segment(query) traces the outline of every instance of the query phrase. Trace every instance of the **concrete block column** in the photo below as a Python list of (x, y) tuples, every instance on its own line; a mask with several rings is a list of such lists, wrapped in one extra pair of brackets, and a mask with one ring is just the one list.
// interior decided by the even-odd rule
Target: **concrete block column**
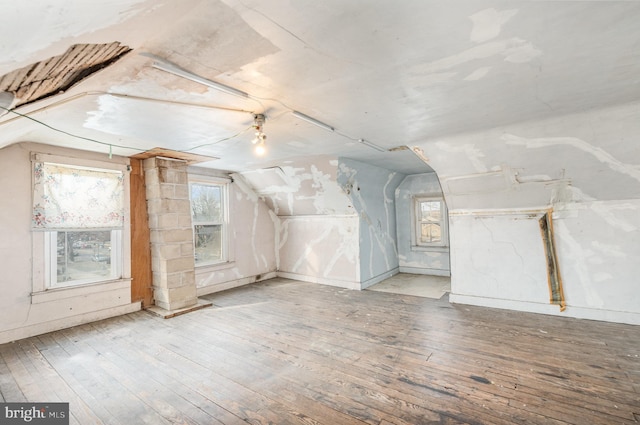
[(187, 171), (187, 164), (183, 161), (156, 157), (144, 160), (147, 206), (149, 220), (152, 260), (153, 284), (155, 302), (157, 306), (167, 310), (176, 310), (190, 307), (197, 303), (195, 276), (195, 265)]

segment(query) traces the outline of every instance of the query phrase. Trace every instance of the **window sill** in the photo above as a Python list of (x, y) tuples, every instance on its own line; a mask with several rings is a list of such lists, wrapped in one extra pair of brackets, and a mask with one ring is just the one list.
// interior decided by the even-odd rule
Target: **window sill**
[(447, 246), (412, 246), (410, 251), (425, 252), (449, 252), (449, 247)]
[(108, 291), (131, 288), (131, 278), (125, 278), (116, 280), (96, 282), (78, 285), (62, 287), (57, 287), (49, 288), (43, 291), (33, 292), (31, 295), (31, 303), (34, 304), (46, 303), (63, 299), (89, 295)]
[(203, 273), (212, 272), (229, 269), (235, 267), (235, 261), (229, 261), (227, 262), (217, 263), (211, 264), (195, 265), (196, 273)]

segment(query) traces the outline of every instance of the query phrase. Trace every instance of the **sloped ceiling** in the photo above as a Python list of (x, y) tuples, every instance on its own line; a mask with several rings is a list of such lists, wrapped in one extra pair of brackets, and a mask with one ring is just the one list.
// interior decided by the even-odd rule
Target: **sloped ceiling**
[[(64, 53), (71, 45), (121, 43), (134, 51), (59, 95), (18, 107), (16, 111), (82, 138), (74, 138), (9, 112), (0, 119), (0, 146), (26, 140), (127, 155), (157, 147), (219, 158), (200, 165), (236, 172), (281, 165), (292, 158), (321, 155), (340, 156), (387, 167), (408, 174), (431, 170), (410, 148), (411, 159), (398, 161), (397, 152), (379, 152), (359, 142), (361, 138), (385, 149), (419, 145), (447, 136), (631, 102), (640, 99), (640, 1), (564, 1), (432, 0), (372, 1), (180, 0), (113, 0), (100, 2), (37, 0), (13, 3), (2, 11), (5, 23), (0, 29), (0, 76)], [(193, 73), (249, 93), (249, 98), (237, 97), (152, 67), (153, 59), (144, 54), (153, 54)], [(268, 154), (260, 159), (252, 153), (252, 114), (265, 113)], [(331, 132), (294, 117), (295, 109), (336, 128)]]

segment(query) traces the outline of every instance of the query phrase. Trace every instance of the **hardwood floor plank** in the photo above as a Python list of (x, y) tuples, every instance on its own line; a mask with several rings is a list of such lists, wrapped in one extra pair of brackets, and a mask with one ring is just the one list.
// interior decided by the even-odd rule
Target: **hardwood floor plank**
[(283, 279), (272, 280), (206, 296), (215, 306), (166, 320), (142, 311), (0, 346), (0, 397), (36, 401), (44, 395), (71, 402), (71, 423), (101, 423), (109, 425), (140, 423), (226, 424), (403, 425), (425, 424), (488, 425), (532, 424), (581, 425), (637, 424), (640, 410), (640, 327), (449, 304), (445, 299), (437, 300), (369, 291), (356, 291)]
[(8, 356), (12, 356), (8, 351), (8, 345), (0, 345), (0, 392), (5, 402), (25, 402), (27, 399), (18, 384), (7, 364)]

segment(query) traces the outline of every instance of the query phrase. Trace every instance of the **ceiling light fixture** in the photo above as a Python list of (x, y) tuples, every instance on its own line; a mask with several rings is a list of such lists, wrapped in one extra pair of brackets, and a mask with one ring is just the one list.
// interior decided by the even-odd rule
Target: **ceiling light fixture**
[(331, 132), (335, 131), (335, 128), (318, 120), (300, 112), (294, 110), (292, 113), (295, 117), (313, 124), (326, 130)]
[(245, 98), (249, 98), (248, 93), (242, 91), (226, 85), (201, 77), (182, 68), (173, 63), (147, 53), (145, 56), (153, 57), (154, 61), (152, 67), (181, 77), (193, 81), (230, 94)]
[(383, 148), (368, 141), (364, 139), (358, 139), (358, 142), (376, 150), (380, 152), (386, 152), (386, 149)]
[(266, 135), (263, 130), (264, 123), (266, 119), (264, 114), (255, 114), (253, 127), (255, 130), (255, 138), (251, 141), (255, 145), (254, 151), (256, 155), (261, 156), (266, 153)]

